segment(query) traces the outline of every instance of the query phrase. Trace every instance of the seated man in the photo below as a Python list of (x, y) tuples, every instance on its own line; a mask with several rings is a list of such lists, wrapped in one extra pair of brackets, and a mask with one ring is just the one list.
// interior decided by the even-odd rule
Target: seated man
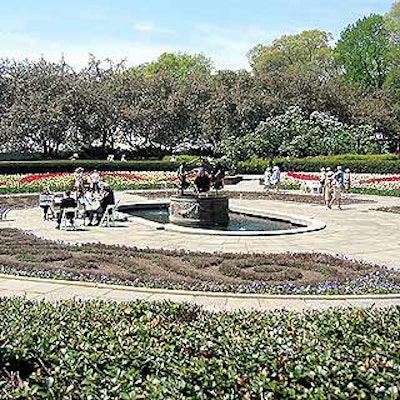
[(213, 170), (212, 174), (212, 178), (213, 186), (215, 190), (218, 190), (223, 188), (223, 180), (225, 176), (225, 170), (221, 163), (217, 162)]
[(201, 193), (202, 192), (206, 192), (210, 190), (210, 187), (211, 181), (209, 176), (203, 167), (200, 167), (194, 181), (195, 189), (196, 187), (197, 192)]
[(106, 210), (108, 205), (115, 205), (115, 201), (114, 194), (113, 190), (108, 186), (105, 186), (103, 190), (103, 195), (101, 199), (100, 200), (100, 206), (96, 211), (96, 215), (97, 213), (98, 220), (96, 224), (99, 225), (103, 215)]
[[(64, 209), (71, 208), (76, 208), (77, 206), (77, 201), (73, 198), (71, 197), (71, 193), (70, 191), (66, 191), (65, 196), (61, 201), (60, 206), (60, 210), (57, 217), (57, 224), (56, 229), (60, 229), (61, 222)], [(69, 219), (71, 226), (74, 222), (73, 218), (74, 219), (75, 215), (74, 213), (67, 213), (65, 217)]]

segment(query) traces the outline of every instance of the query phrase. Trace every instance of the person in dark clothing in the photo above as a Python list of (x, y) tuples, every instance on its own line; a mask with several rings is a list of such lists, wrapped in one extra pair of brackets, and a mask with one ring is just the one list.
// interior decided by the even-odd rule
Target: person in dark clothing
[(98, 219), (96, 225), (99, 225), (102, 218), (107, 208), (107, 206), (111, 205), (115, 205), (115, 199), (113, 190), (108, 186), (105, 186), (103, 190), (103, 196), (100, 200), (100, 206), (96, 211), (97, 217)]
[[(69, 208), (76, 208), (77, 206), (77, 201), (73, 198), (71, 197), (71, 193), (72, 192), (68, 191), (65, 193), (65, 197), (61, 200), (60, 206), (60, 210), (57, 217), (57, 224), (56, 229), (60, 229), (61, 222), (64, 209)], [(74, 222), (75, 213), (69, 212), (65, 214), (67, 219), (68, 218), (72, 226)]]
[(212, 179), (213, 187), (216, 191), (223, 188), (223, 180), (225, 176), (225, 169), (221, 163), (217, 162), (213, 169), (211, 181)]
[(186, 162), (182, 161), (180, 164), (177, 171), (177, 175), (179, 182), (179, 194), (182, 195), (183, 195), (185, 188), (186, 190), (189, 186), (189, 182), (187, 182), (187, 175), (186, 166)]
[(211, 181), (209, 176), (203, 167), (200, 167), (197, 174), (195, 179), (194, 182), (195, 187), (198, 193), (202, 192), (206, 192), (210, 190), (210, 185)]

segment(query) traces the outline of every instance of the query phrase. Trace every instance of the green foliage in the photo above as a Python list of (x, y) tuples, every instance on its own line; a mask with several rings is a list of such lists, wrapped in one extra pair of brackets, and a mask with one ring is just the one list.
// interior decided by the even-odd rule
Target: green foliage
[(337, 62), (344, 70), (344, 79), (349, 82), (373, 89), (382, 88), (389, 70), (390, 62), (390, 52), (391, 48), (389, 38), (389, 34), (385, 27), (384, 19), (381, 15), (371, 14), (370, 16), (361, 18), (355, 23), (350, 25), (341, 33), (341, 37), (336, 46), (335, 52)]
[(343, 155), (310, 157), (302, 158), (276, 158), (269, 160), (254, 158), (250, 160), (243, 161), (238, 163), (237, 169), (239, 173), (257, 173), (261, 174), (264, 172), (266, 165), (272, 163), (281, 165), (284, 170), (289, 171), (302, 171), (315, 172), (320, 170), (320, 168), (329, 166), (333, 167), (340, 165), (345, 168), (350, 168), (351, 171), (359, 173), (394, 174), (400, 173), (400, 160), (399, 156), (393, 154), (373, 155), (365, 155), (345, 154)]
[(332, 37), (329, 33), (315, 29), (304, 31), (298, 34), (288, 35), (284, 35), (273, 41), (272, 45), (266, 45), (258, 44), (248, 52), (248, 56), (252, 68), (257, 71), (263, 70), (272, 71), (288, 71), (299, 70), (305, 72), (309, 71), (320, 72), (328, 72), (329, 67), (333, 64), (332, 51), (329, 45), (329, 41)]
[(335, 154), (339, 154), (349, 151), (361, 153), (367, 153), (374, 149), (375, 144), (372, 127), (366, 125), (350, 126), (327, 114), (315, 111), (308, 116), (304, 114), (300, 108), (295, 106), (288, 108), (285, 113), (274, 117), (269, 117), (258, 126), (253, 134), (249, 134), (239, 138), (230, 138), (222, 142), (222, 152), (230, 159), (242, 161), (254, 156), (259, 157), (270, 157), (283, 156), (298, 157)]
[(332, 397), (397, 399), (399, 390), (398, 379), (400, 366), (398, 357), (400, 308), (376, 309), (339, 309), (301, 314), (284, 311), (272, 312), (208, 313), (195, 306), (167, 303), (157, 304), (140, 301), (124, 304), (91, 302), (38, 303), (21, 299), (2, 299), (0, 303), (1, 324), (0, 329), (0, 388), (7, 398), (57, 399), (64, 398), (83, 399), (194, 398), (198, 399), (287, 398), (320, 399)]
[(191, 75), (207, 75), (211, 74), (212, 68), (212, 60), (202, 54), (190, 54), (178, 52), (179, 53), (164, 53), (159, 56), (157, 60), (132, 69), (130, 73), (140, 73), (147, 77), (149, 77), (163, 73), (168, 75), (176, 79), (184, 79)]

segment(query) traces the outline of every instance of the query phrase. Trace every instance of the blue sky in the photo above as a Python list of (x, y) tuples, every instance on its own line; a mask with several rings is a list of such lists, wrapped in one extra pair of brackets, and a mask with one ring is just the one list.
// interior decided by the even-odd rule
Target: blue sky
[(62, 53), (68, 63), (78, 68), (86, 64), (89, 52), (100, 58), (110, 58), (116, 61), (127, 59), (127, 65), (135, 65), (153, 60), (166, 51), (182, 51), (192, 53), (202, 53), (211, 58), (218, 69), (228, 68), (233, 69), (248, 68), (246, 52), (257, 43), (267, 44), (284, 34), (294, 34), (306, 29), (320, 29), (331, 32), (336, 40), (342, 29), (362, 16), (374, 13), (384, 14), (391, 8), (392, 0), (204, 0), (124, 0), (3, 0), (0, 14), (0, 57), (37, 59), (42, 56), (49, 60), (59, 60)]

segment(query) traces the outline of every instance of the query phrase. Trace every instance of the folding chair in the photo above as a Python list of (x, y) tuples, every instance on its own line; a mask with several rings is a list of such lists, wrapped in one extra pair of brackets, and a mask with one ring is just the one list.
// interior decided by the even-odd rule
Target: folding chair
[(116, 214), (117, 209), (120, 201), (118, 201), (113, 205), (108, 205), (103, 215), (99, 225), (102, 226), (115, 226)]
[(69, 229), (75, 230), (76, 228), (76, 221), (78, 217), (78, 209), (76, 208), (63, 208), (62, 212), (61, 220), (60, 229), (70, 230)]

